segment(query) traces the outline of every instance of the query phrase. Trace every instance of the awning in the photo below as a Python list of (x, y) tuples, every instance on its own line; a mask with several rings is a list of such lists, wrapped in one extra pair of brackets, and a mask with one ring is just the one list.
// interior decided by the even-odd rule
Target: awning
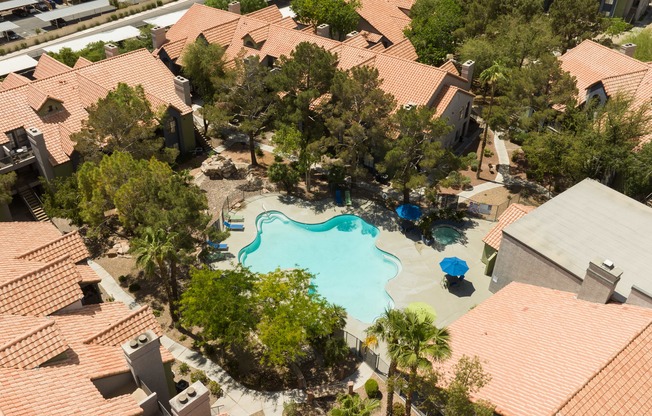
[(19, 26), (11, 22), (0, 22), (0, 32), (4, 32), (10, 30), (14, 30), (19, 28)]
[(5, 1), (0, 3), (0, 11), (4, 11), (13, 9), (26, 6), (26, 5), (35, 4), (39, 2), (39, 0), (11, 0), (9, 1)]
[(38, 61), (31, 57), (27, 55), (21, 55), (16, 57), (0, 60), (0, 76), (4, 76), (12, 72), (16, 72), (35, 67)]
[(171, 26), (177, 22), (188, 10), (182, 10), (176, 12), (170, 13), (152, 18), (144, 20), (144, 22), (154, 26), (163, 27), (167, 27)]
[(53, 10), (35, 15), (36, 17), (45, 22), (47, 22), (61, 18), (61, 19), (84, 17), (87, 12), (99, 12), (105, 8), (109, 8), (113, 9), (114, 7), (109, 4), (109, 0), (96, 0), (94, 1), (88, 2), (73, 6)]
[(131, 26), (126, 26), (107, 31), (68, 41), (49, 46), (42, 48), (47, 52), (58, 52), (63, 48), (67, 47), (74, 51), (79, 51), (91, 43), (100, 41), (107, 42), (118, 42), (123, 40), (137, 37), (141, 33), (138, 28)]

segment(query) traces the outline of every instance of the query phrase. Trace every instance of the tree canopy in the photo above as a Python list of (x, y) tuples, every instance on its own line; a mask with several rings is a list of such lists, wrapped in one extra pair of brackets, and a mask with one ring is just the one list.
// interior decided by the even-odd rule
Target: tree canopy
[(454, 52), (456, 48), (456, 38), (454, 32), (462, 26), (463, 12), (458, 0), (417, 0), (411, 10), (411, 24), (404, 32), (414, 46), (420, 62), (433, 65), (441, 65), (446, 59), (446, 55)]
[(360, 6), (359, 0), (353, 0), (349, 1), (341, 0), (291, 0), (291, 8), (295, 13), (299, 21), (316, 27), (321, 24), (328, 24), (330, 27), (330, 36), (336, 39), (341, 39), (348, 33), (354, 30), (357, 26), (360, 18), (356, 11)]
[[(264, 0), (239, 0), (240, 6), (240, 10), (241, 14), (247, 14), (258, 10), (267, 7), (268, 3)], [(228, 10), (228, 5), (230, 2), (230, 0), (207, 0), (203, 3), (207, 6), (215, 8), (224, 10)]]
[(102, 159), (103, 155), (115, 152), (129, 152), (135, 159), (148, 159), (153, 156), (172, 163), (178, 155), (178, 150), (165, 148), (162, 136), (158, 138), (157, 131), (163, 118), (165, 109), (153, 109), (145, 94), (143, 87), (139, 85), (132, 87), (124, 83), (119, 83), (115, 90), (109, 91), (106, 97), (102, 98), (88, 109), (88, 119), (83, 121), (81, 131), (71, 134), (71, 139), (76, 143), (75, 148), (85, 161), (98, 161)]
[(555, 0), (550, 7), (549, 12), (551, 23), (556, 33), (561, 37), (563, 50), (564, 51), (571, 48), (586, 39), (592, 39), (603, 30), (603, 25), (602, 18), (599, 13), (600, 2), (591, 0)]

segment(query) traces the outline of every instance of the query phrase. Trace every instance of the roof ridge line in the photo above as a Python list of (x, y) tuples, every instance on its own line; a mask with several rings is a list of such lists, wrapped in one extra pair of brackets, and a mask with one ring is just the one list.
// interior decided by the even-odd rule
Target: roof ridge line
[[(7, 281), (3, 283), (0, 283), (0, 288), (6, 287), (10, 284), (26, 278), (32, 275), (36, 274), (45, 270), (50, 267), (54, 266), (58, 263), (63, 263), (67, 260), (69, 260), (70, 256), (66, 254), (50, 262), (45, 264), (41, 267), (35, 270), (21, 275), (13, 279)], [(24, 260), (23, 258), (19, 260)]]
[(556, 408), (552, 414), (556, 415), (564, 407), (576, 396), (580, 393), (581, 390), (585, 387), (595, 378), (623, 352), (627, 348), (639, 337), (647, 330), (652, 326), (652, 320), (651, 318), (647, 325), (646, 325), (638, 332), (632, 337), (629, 340), (623, 347), (623, 348), (618, 351), (602, 366), (591, 375), (586, 382), (579, 387), (576, 391), (569, 395), (568, 399)]
[(91, 336), (82, 342), (84, 344), (92, 344), (94, 340), (114, 329), (117, 326), (131, 319), (141, 313), (149, 310), (149, 305), (145, 305), (140, 308), (121, 319), (116, 322), (103, 330), (96, 334)]
[(23, 334), (0, 346), (0, 352), (17, 343), (24, 340), (42, 330), (57, 323), (53, 320), (48, 320), (35, 328)]
[[(59, 237), (55, 239), (36, 248), (30, 250), (15, 257), (17, 259), (25, 260), (25, 258), (24, 257), (34, 253), (37, 251), (42, 249), (50, 245), (58, 242), (72, 235), (77, 234), (79, 234), (77, 230), (74, 231), (69, 233), (63, 234)], [(62, 123), (58, 123), (56, 124), (60, 124)], [(65, 256), (68, 257), (70, 256)]]
[(630, 72), (619, 74), (609, 76), (602, 79), (601, 81), (628, 76), (641, 73), (646, 73), (651, 69), (649, 68), (644, 68), (646, 69), (642, 69)]

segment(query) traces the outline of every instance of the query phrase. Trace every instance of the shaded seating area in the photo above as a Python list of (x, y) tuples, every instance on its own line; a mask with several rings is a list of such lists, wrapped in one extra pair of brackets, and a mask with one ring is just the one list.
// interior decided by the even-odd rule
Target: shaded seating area
[(208, 246), (209, 246), (214, 249), (219, 250), (228, 250), (228, 244), (224, 243), (217, 243), (210, 241), (212, 240), (207, 240), (206, 242)]

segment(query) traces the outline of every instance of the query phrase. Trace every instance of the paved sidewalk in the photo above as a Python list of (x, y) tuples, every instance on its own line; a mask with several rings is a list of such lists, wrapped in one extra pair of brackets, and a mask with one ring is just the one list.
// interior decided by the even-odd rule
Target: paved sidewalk
[[(503, 181), (504, 179), (501, 173), (498, 173), (494, 181), (485, 183), (475, 186), (473, 190), (460, 192), (458, 195), (465, 198), (470, 198), (477, 194), (496, 188), (503, 186)], [(509, 165), (510, 162), (507, 150), (503, 139), (502, 138), (503, 132), (496, 131), (494, 134), (494, 142), (500, 165)]]
[[(261, 411), (267, 416), (282, 416), (284, 402), (304, 402), (306, 397), (305, 392), (297, 389), (293, 390), (274, 392), (260, 392), (246, 388), (235, 380), (223, 369), (218, 365), (197, 352), (187, 348), (164, 335), (161, 339), (161, 344), (171, 352), (175, 359), (184, 362), (190, 366), (205, 371), (208, 377), (221, 385), (225, 395), (212, 406), (214, 414), (227, 413), (232, 416), (248, 416)], [(104, 291), (116, 301), (123, 302), (133, 309), (139, 306), (135, 299), (121, 288), (110, 274), (98, 264), (88, 259), (89, 266), (102, 278), (100, 285)], [(344, 381), (354, 381), (354, 388), (360, 388), (374, 372), (366, 363), (362, 363), (353, 375)]]

